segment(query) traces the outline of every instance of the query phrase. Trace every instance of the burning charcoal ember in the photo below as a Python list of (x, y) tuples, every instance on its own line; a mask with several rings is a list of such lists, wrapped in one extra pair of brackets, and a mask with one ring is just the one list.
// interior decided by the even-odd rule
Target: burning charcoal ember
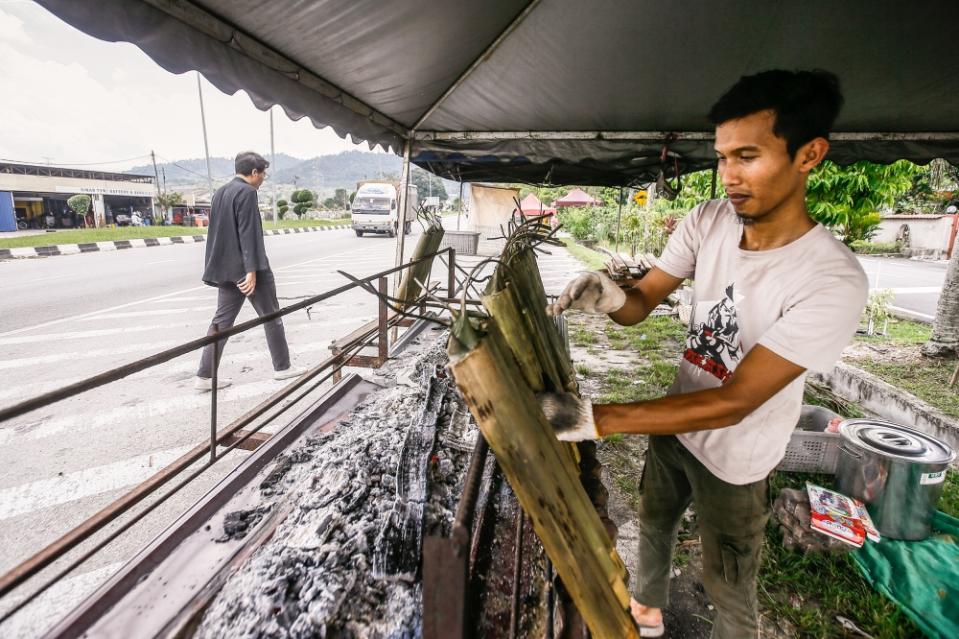
[[(350, 637), (369, 639), (411, 639), (422, 635), (421, 585), (418, 581), (420, 544), (423, 531), (449, 535), (470, 454), (445, 445), (452, 414), (459, 413), (457, 438), (475, 438), (469, 415), (447, 379), (429, 381), (438, 367), (446, 366), (445, 339), (441, 336), (389, 363), (377, 373), (386, 381), (390, 366), (412, 370), (423, 383), (415, 388), (394, 384), (375, 391), (327, 433), (306, 439), (303, 445), (285, 453), (289, 460), (276, 465), (268, 474), (276, 480), (259, 494), (271, 505), (286, 504), (290, 513), (277, 524), (272, 536), (233, 572), (206, 611), (194, 635), (199, 638)], [(390, 547), (397, 572), (414, 580), (374, 578), (377, 551)], [(386, 529), (397, 535), (393, 543), (377, 546)]]
[(407, 431), (396, 469), (396, 502), (384, 526), (376, 540), (373, 557), (373, 573), (376, 578), (413, 581), (418, 571), (422, 544), (423, 518), (423, 509), (427, 494), (428, 463), (435, 443), (437, 425), (449, 385), (446, 380), (429, 377), (427, 396), (421, 414)]
[(226, 516), (223, 524), (224, 532), (223, 536), (217, 538), (217, 542), (224, 542), (235, 539), (242, 539), (258, 524), (263, 517), (271, 509), (268, 507), (263, 507), (252, 510), (246, 510), (230, 512)]

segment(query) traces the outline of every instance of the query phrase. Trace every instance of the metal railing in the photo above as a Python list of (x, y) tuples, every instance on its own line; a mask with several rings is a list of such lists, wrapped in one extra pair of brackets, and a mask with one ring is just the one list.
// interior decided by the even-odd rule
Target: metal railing
[[(49, 588), (89, 559), (233, 450), (240, 448), (263, 428), (299, 402), (353, 361), (361, 358), (360, 351), (380, 340), (378, 353), (385, 356), (388, 329), (399, 325), (409, 313), (392, 306), (384, 295), (378, 296), (379, 311), (376, 326), (368, 330), (355, 332), (349, 341), (338, 345), (332, 355), (306, 371), (302, 376), (232, 422), (221, 430), (217, 431), (218, 366), (220, 345), (223, 340), (357, 288), (369, 290), (376, 279), (378, 292), (386, 292), (388, 276), (447, 253), (449, 259), (443, 263), (448, 270), (446, 299), (436, 298), (427, 287), (418, 299), (409, 301), (407, 307), (442, 306), (453, 301), (457, 293), (455, 249), (448, 248), (363, 278), (353, 279), (348, 283), (281, 309), (221, 331), (214, 325), (206, 336), (23, 401), (0, 410), (0, 423), (120, 380), (210, 345), (214, 348), (209, 442), (197, 446), (125, 494), (46, 547), (0, 577), (0, 597), (4, 597), (88, 539), (209, 454), (207, 462), (184, 477), (169, 490), (82, 553), (0, 617), (0, 624), (21, 610)], [(243, 429), (307, 385), (307, 389), (263, 421), (247, 430)], [(225, 447), (218, 454), (217, 446)]]

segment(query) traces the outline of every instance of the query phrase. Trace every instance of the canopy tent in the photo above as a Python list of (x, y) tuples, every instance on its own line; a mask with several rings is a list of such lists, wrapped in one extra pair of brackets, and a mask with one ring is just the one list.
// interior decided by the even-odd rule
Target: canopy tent
[(531, 217), (542, 215), (556, 215), (556, 209), (552, 207), (548, 207), (543, 204), (535, 194), (529, 193), (520, 203), (520, 209), (523, 215)]
[(579, 188), (574, 188), (568, 193), (555, 201), (554, 205), (558, 208), (569, 207), (578, 207), (595, 206), (602, 203)]
[(166, 69), (178, 73), (196, 69), (227, 94), (245, 89), (260, 109), (279, 103), (292, 118), (308, 117), (318, 126), (330, 125), (338, 133), (407, 154), (414, 164), (455, 180), (620, 186), (653, 180), (659, 173), (665, 145), (667, 165), (685, 172), (714, 165), (711, 128), (703, 117), (712, 102), (741, 75), (769, 68), (826, 68), (840, 75), (846, 98), (830, 157), (838, 162), (911, 160), (924, 163), (939, 156), (959, 165), (959, 48), (952, 45), (959, 3), (891, 0), (810, 0), (800, 3), (692, 0), (686, 2), (541, 0), (429, 1), (328, 0), (310, 3), (293, 0), (100, 0), (94, 12), (87, 3), (70, 0), (37, 0), (65, 21), (100, 39), (133, 42)]

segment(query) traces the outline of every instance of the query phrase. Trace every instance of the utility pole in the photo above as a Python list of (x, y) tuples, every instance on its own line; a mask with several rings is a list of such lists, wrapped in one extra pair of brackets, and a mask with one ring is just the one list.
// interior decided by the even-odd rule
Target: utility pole
[(274, 178), (272, 181), (272, 207), (274, 228), (278, 225), (277, 187), (275, 174), (277, 170), (276, 163), (274, 139), (273, 110), (272, 105), (269, 110), (270, 134), (271, 160), (271, 164), (274, 174)]
[(197, 81), (200, 109), (202, 127), (208, 178), (208, 183), (211, 201), (212, 200), (213, 190), (213, 183), (210, 159), (204, 108), (202, 92), (201, 78), (199, 72), (197, 72)]
[[(162, 195), (160, 188), (160, 182), (157, 167), (155, 153), (152, 149), (150, 154), (154, 170), (155, 180), (155, 184), (158, 196)], [(153, 215), (154, 219), (153, 222), (156, 223), (156, 217), (155, 213), (156, 209), (155, 200), (151, 205)], [(162, 209), (162, 202), (161, 204), (161, 211)]]

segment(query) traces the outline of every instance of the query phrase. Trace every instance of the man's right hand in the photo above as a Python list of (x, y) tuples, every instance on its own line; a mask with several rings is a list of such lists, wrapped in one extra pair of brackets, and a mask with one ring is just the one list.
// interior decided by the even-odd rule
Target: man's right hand
[(245, 278), (237, 283), (237, 285), (241, 293), (248, 297), (252, 295), (255, 289), (256, 283), (256, 271), (247, 273)]
[(556, 302), (547, 306), (547, 314), (554, 316), (560, 315), (566, 310), (570, 308), (590, 313), (599, 313), (606, 314), (614, 312), (622, 308), (627, 300), (625, 292), (606, 275), (601, 272), (584, 272), (569, 282)]

